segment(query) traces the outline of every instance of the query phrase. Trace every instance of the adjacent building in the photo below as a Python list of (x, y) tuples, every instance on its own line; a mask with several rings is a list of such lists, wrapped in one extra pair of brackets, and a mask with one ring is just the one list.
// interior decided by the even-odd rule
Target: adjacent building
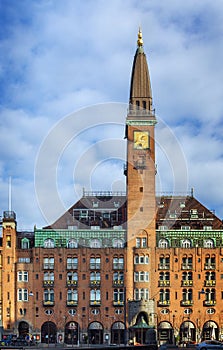
[(157, 337), (158, 343), (178, 341), (182, 343), (195, 342), (201, 339), (223, 339), (223, 232), (222, 221), (195, 198), (192, 192), (184, 196), (157, 196), (155, 190), (156, 169), (155, 164), (155, 132), (156, 118), (152, 100), (152, 93), (148, 66), (143, 47), (142, 34), (139, 30), (136, 54), (134, 58), (131, 78), (129, 108), (126, 119), (126, 131), (127, 153), (124, 171), (126, 178), (126, 192), (90, 192), (83, 190), (82, 198), (51, 225), (42, 229), (36, 228), (31, 232), (17, 232), (16, 215), (12, 210), (3, 213), (0, 255), (0, 310), (2, 334), (14, 334), (34, 337), (38, 341), (47, 343), (60, 342), (68, 344), (137, 343), (154, 343)]

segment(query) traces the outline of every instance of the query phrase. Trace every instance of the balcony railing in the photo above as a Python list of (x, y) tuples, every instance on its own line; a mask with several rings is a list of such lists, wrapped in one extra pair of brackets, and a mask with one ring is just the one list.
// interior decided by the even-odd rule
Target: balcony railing
[(53, 287), (54, 285), (54, 281), (52, 280), (44, 280), (43, 282), (43, 286), (46, 287)]
[(159, 280), (158, 283), (159, 287), (170, 286), (170, 280)]
[(216, 300), (204, 300), (203, 302), (203, 306), (212, 306), (216, 305)]
[(159, 264), (158, 268), (160, 269), (158, 270), (169, 270), (170, 268), (170, 264), (166, 264), (162, 263), (163, 264)]
[(215, 264), (210, 264), (208, 263), (204, 265), (204, 269), (207, 270), (213, 270), (217, 267), (216, 266)]
[(44, 300), (43, 302), (43, 306), (54, 306), (55, 302), (50, 300)]
[(78, 304), (78, 300), (67, 300), (66, 304), (68, 305), (66, 306), (77, 306)]
[(193, 269), (193, 265), (192, 264), (184, 263), (181, 265), (181, 269), (184, 270), (192, 270)]
[(170, 300), (159, 300), (158, 302), (158, 306), (169, 306), (170, 304)]
[(90, 282), (90, 286), (93, 287), (99, 287), (101, 283), (101, 281), (99, 280), (91, 280)]
[(90, 306), (100, 306), (101, 304), (101, 300), (90, 300)]
[(67, 286), (72, 287), (77, 287), (78, 285), (78, 281), (76, 280), (67, 280)]
[(205, 280), (204, 283), (206, 287), (211, 286), (215, 286), (216, 284), (216, 280)]
[(193, 280), (182, 280), (181, 282), (181, 286), (193, 286)]
[(181, 306), (192, 306), (193, 304), (193, 300), (181, 300), (180, 303)]
[(114, 280), (113, 282), (113, 286), (116, 287), (120, 287), (124, 286), (124, 281), (122, 280)]
[(113, 301), (113, 306), (124, 306), (124, 301), (116, 300), (118, 301)]

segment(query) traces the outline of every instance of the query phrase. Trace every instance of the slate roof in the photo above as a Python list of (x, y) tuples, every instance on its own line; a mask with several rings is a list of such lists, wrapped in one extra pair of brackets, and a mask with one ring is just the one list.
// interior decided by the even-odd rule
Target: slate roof
[[(127, 204), (125, 195), (119, 195), (115, 192), (114, 196), (110, 191), (108, 195), (104, 192), (96, 192), (94, 193), (84, 194), (80, 200), (79, 200), (51, 225), (44, 228), (47, 229), (65, 229), (72, 228), (85, 229), (94, 228), (107, 229), (115, 227), (126, 228), (126, 220)], [(198, 229), (202, 230), (204, 226), (214, 229), (223, 229), (222, 221), (216, 216), (214, 212), (208, 209), (195, 198), (192, 196), (162, 196), (156, 198), (157, 203), (156, 224), (157, 230), (161, 226), (165, 226), (169, 229), (179, 229), (183, 226), (190, 226), (191, 229)]]

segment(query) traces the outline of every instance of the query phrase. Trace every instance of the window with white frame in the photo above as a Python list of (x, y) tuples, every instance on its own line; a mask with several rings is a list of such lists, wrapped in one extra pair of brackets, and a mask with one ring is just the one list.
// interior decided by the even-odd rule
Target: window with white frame
[(70, 302), (74, 301), (77, 302), (78, 300), (78, 291), (75, 289), (69, 289), (67, 292), (67, 301)]
[(100, 289), (92, 289), (90, 292), (90, 301), (93, 302), (99, 302), (101, 299), (101, 294)]
[(21, 241), (21, 249), (29, 249), (30, 244), (29, 239), (25, 238), (24, 237)]
[(147, 246), (147, 238), (145, 237), (141, 237), (143, 238), (136, 238), (136, 248), (146, 248)]
[(169, 244), (168, 240), (166, 239), (160, 239), (158, 243), (158, 247), (161, 248), (168, 248)]
[(134, 272), (134, 281), (137, 282), (148, 282), (149, 278), (149, 273), (146, 271), (138, 271), (140, 272), (136, 271), (138, 272)]
[(18, 271), (17, 277), (18, 275), (18, 281), (21, 282), (28, 282), (28, 271)]
[(67, 248), (78, 248), (78, 244), (77, 240), (73, 239), (70, 239), (67, 244)]
[(141, 243), (141, 239), (140, 238), (136, 238), (136, 248), (140, 248)]
[(54, 257), (44, 257), (44, 269), (54, 269)]
[(18, 288), (17, 295), (17, 300), (20, 301), (28, 301), (28, 289), (26, 289), (20, 288), (19, 290)]
[(147, 288), (136, 288), (134, 291), (134, 299), (137, 300), (143, 300), (141, 299), (148, 300), (149, 298), (149, 292)]
[(113, 242), (113, 247), (116, 248), (123, 248), (124, 246), (124, 241), (121, 239), (114, 239)]
[(67, 269), (77, 269), (78, 267), (78, 257), (74, 256), (72, 257), (67, 257)]
[(52, 289), (44, 289), (44, 301), (47, 302), (47, 301), (54, 302), (54, 290)]
[(134, 260), (135, 264), (147, 264), (149, 263), (149, 259), (148, 255), (137, 255), (139, 254), (135, 255)]
[(115, 302), (119, 302), (123, 303), (124, 301), (124, 289), (122, 288), (118, 289), (114, 289), (113, 298), (113, 299)]
[(113, 259), (113, 269), (124, 269), (124, 257), (122, 256), (118, 257), (118, 255), (116, 258), (116, 255)]
[(181, 242), (181, 247), (184, 248), (191, 248), (192, 245), (190, 240), (188, 239), (183, 239)]
[(49, 281), (53, 282), (54, 280), (54, 272), (46, 271), (48, 272), (44, 272), (44, 281)]
[(97, 270), (101, 268), (101, 257), (99, 256), (91, 256), (90, 259), (90, 269), (95, 269)]
[(90, 244), (90, 248), (101, 248), (101, 241), (99, 239), (95, 238), (96, 239), (91, 239)]
[(212, 239), (207, 239), (205, 240), (204, 241), (204, 248), (213, 248), (214, 247), (214, 243)]
[(50, 238), (49, 238), (45, 240), (44, 243), (44, 248), (54, 248), (55, 246), (54, 240)]

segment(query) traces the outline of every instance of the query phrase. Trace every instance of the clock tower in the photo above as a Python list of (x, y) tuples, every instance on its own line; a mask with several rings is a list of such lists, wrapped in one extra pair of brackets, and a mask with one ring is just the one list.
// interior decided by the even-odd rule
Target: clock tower
[[(139, 299), (148, 299), (152, 297), (153, 291), (152, 271), (154, 271), (154, 265), (155, 259), (151, 258), (155, 250), (155, 215), (156, 211), (155, 190), (155, 153), (154, 130), (156, 122), (155, 113), (152, 103), (152, 96), (149, 72), (145, 53), (143, 47), (142, 33), (140, 29), (138, 35), (137, 48), (133, 63), (131, 79), (129, 108), (126, 123), (127, 153), (127, 165), (125, 173), (127, 177), (127, 252), (126, 275), (126, 298), (130, 300)], [(135, 293), (141, 293), (136, 299)]]

